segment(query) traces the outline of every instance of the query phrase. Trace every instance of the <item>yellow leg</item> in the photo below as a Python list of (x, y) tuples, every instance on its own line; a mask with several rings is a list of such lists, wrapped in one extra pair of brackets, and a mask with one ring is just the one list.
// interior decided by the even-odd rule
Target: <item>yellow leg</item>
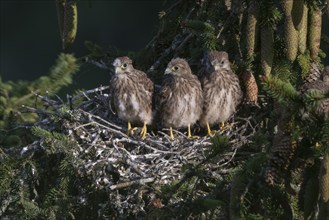
[(191, 126), (190, 123), (187, 127), (187, 138), (191, 138), (192, 137), (191, 132)]
[(145, 139), (147, 132), (147, 126), (145, 121), (144, 124), (140, 134), (142, 139)]
[(192, 136), (191, 133), (191, 127), (189, 123), (188, 128), (188, 133), (187, 138), (200, 138), (197, 136)]
[(128, 128), (127, 135), (132, 135), (134, 130), (138, 129), (135, 127), (136, 128), (132, 128), (131, 124), (128, 120)]
[(173, 130), (171, 126), (170, 128), (170, 135), (171, 139), (174, 139)]
[(131, 133), (132, 127), (131, 128), (131, 124), (128, 120), (128, 126), (127, 131), (128, 129), (127, 134), (128, 135), (132, 134)]
[(225, 126), (225, 123), (223, 122), (221, 122), (221, 125), (220, 130), (223, 130)]
[(209, 124), (207, 121), (207, 128), (208, 134), (211, 138), (213, 136), (213, 132), (212, 132)]

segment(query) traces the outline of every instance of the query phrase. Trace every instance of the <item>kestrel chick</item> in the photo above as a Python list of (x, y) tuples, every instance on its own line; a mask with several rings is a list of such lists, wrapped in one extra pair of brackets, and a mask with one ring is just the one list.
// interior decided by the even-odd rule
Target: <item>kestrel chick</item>
[(174, 138), (172, 128), (188, 127), (188, 137), (191, 138), (191, 133), (190, 126), (196, 123), (199, 118), (202, 111), (203, 98), (201, 84), (195, 75), (193, 75), (189, 66), (186, 60), (179, 58), (171, 60), (167, 66), (164, 79), (158, 97), (158, 113), (160, 117), (160, 121), (163, 127), (170, 127), (170, 135), (172, 139)]
[(203, 107), (203, 112), (200, 119), (200, 123), (202, 127), (207, 127), (208, 133), (211, 137), (212, 133), (210, 127), (210, 125), (217, 123), (222, 123), (222, 126), (236, 110), (237, 105), (242, 101), (243, 94), (239, 83), (239, 79), (231, 69), (230, 64), (227, 53), (223, 51), (213, 51), (206, 54), (204, 58), (205, 71), (205, 75), (202, 80), (204, 102)]
[(113, 65), (115, 69), (115, 73), (112, 78), (110, 82), (110, 88), (112, 96), (112, 102), (114, 106), (119, 118), (127, 122), (128, 122), (128, 134), (130, 134), (132, 129), (131, 123), (136, 124), (144, 124), (141, 133), (141, 137), (144, 138), (146, 137), (147, 129), (147, 125), (151, 124), (152, 120), (152, 97), (154, 88), (153, 83), (147, 76), (144, 72), (134, 69), (131, 58), (125, 57), (119, 57), (114, 60)]

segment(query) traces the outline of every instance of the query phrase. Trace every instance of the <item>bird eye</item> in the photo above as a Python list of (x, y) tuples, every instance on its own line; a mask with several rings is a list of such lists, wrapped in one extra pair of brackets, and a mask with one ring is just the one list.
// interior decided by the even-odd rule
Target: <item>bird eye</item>
[(222, 66), (224, 64), (224, 60), (222, 60), (221, 63)]
[(128, 67), (127, 66), (127, 64), (125, 63), (121, 66), (124, 68)]
[(175, 65), (172, 69), (175, 71), (179, 70), (178, 69), (177, 65), (176, 67)]

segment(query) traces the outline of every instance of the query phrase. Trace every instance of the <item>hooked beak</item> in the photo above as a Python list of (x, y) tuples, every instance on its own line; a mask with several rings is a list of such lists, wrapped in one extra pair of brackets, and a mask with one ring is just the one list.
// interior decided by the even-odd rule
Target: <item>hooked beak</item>
[(121, 68), (119, 66), (115, 66), (114, 69), (115, 74), (117, 74), (121, 73)]
[(115, 74), (120, 74), (124, 73), (124, 69), (126, 69), (122, 66), (114, 66), (114, 70)]
[(165, 74), (169, 74), (173, 71), (169, 68), (166, 68), (164, 75)]

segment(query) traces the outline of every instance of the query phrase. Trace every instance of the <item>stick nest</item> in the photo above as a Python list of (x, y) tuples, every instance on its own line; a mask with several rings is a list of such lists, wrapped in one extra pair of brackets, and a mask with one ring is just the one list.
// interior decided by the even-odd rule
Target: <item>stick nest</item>
[[(206, 137), (202, 130), (195, 125), (194, 132), (200, 134), (200, 138), (190, 139), (181, 131), (174, 131), (175, 140), (171, 140), (168, 134), (168, 130), (151, 131), (144, 140), (139, 137), (140, 128), (131, 136), (126, 135), (126, 123), (117, 118), (109, 107), (109, 100), (108, 87), (101, 87), (83, 92), (75, 96), (67, 96), (68, 101), (52, 100), (45, 96), (34, 94), (44, 103), (46, 111), (24, 106), (27, 111), (39, 114), (41, 120), (35, 125), (50, 132), (58, 132), (67, 136), (72, 145), (71, 149), (74, 160), (74, 169), (78, 175), (89, 180), (94, 190), (105, 192), (108, 197), (108, 202), (101, 207), (99, 213), (109, 208), (115, 212), (117, 216), (126, 217), (130, 215), (138, 215), (152, 209), (161, 209), (165, 207), (171, 207), (170, 211), (175, 212), (175, 207), (184, 199), (177, 192), (182, 185), (196, 176), (195, 182), (189, 193), (191, 199), (209, 194), (209, 190), (204, 186), (210, 183), (214, 185), (238, 165), (239, 158), (246, 156), (243, 152), (239, 157), (239, 151), (242, 147), (250, 142), (257, 126), (250, 118), (235, 118), (235, 122), (230, 123), (227, 127), (212, 138)], [(42, 138), (29, 146), (25, 147), (24, 151), (37, 146), (43, 148), (47, 140)], [(223, 136), (227, 141), (226, 145), (220, 145)], [(202, 182), (198, 176), (197, 170), (202, 171)], [(163, 197), (166, 187), (170, 189)]]

